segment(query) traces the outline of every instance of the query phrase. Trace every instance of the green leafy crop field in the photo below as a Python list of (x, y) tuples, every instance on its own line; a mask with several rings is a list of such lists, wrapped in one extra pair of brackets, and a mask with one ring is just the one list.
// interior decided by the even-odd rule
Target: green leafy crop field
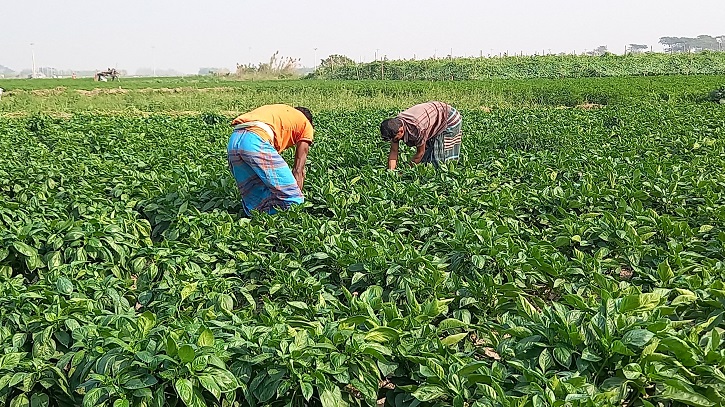
[[(718, 406), (725, 396), (725, 107), (705, 100), (720, 77), (650, 79), (499, 83), (498, 91), (481, 86), (478, 100), (474, 83), (430, 85), (321, 83), (231, 85), (236, 91), (185, 92), (198, 99), (184, 115), (172, 99), (145, 111), (143, 93), (96, 95), (106, 101), (62, 102), (69, 89), (56, 94), (15, 94), (0, 100), (0, 316), (0, 405), (17, 406), (464, 406)], [(212, 95), (244, 107), (269, 100), (275, 88), (283, 100), (315, 107), (316, 141), (310, 152), (304, 205), (274, 216), (243, 217), (236, 186), (226, 167), (226, 144), (232, 115)], [(379, 121), (420, 98), (439, 95), (461, 110), (464, 120), (463, 160), (436, 170), (421, 166), (390, 172), (384, 169), (387, 151), (378, 134)], [(509, 96), (514, 92), (546, 95), (541, 86), (557, 87), (551, 98), (575, 95), (570, 104)], [(582, 89), (597, 89), (608, 98), (593, 106), (566, 107), (589, 101)]]
[(356, 63), (352, 61), (342, 64), (325, 63), (312, 74), (317, 78), (359, 80), (430, 80), (439, 81), (462, 80), (476, 80), (494, 78), (519, 79), (554, 78), (613, 77), (671, 75), (721, 75), (725, 73), (725, 52), (702, 52), (700, 53), (680, 53), (674, 54), (654, 53), (619, 55), (609, 54), (598, 56), (576, 55), (553, 55), (464, 58), (444, 58), (421, 60), (382, 60), (365, 63)]

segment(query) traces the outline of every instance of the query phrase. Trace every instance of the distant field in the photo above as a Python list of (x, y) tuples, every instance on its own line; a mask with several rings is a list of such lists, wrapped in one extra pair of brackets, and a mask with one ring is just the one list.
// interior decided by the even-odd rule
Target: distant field
[(237, 81), (224, 79), (197, 77), (190, 78), (124, 79), (120, 82), (97, 82), (87, 79), (0, 80), (0, 87), (7, 89), (0, 104), (0, 114), (26, 115), (34, 112), (53, 113), (68, 113), (94, 111), (99, 113), (125, 111), (129, 114), (171, 112), (190, 114), (201, 112), (222, 112), (229, 115), (268, 103), (304, 104), (316, 111), (327, 110), (373, 108), (399, 108), (426, 100), (446, 100), (462, 108), (490, 108), (575, 106), (585, 104), (613, 105), (651, 103), (690, 103), (706, 99), (708, 92), (725, 83), (725, 76), (662, 76), (660, 77), (549, 79), (521, 80), (489, 79), (476, 81), (437, 82), (421, 81), (332, 81), (310, 80), (275, 81)]

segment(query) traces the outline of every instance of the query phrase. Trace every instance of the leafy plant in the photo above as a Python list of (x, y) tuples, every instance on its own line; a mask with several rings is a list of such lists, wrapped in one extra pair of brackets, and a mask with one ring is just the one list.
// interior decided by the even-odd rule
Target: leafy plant
[[(718, 106), (685, 99), (678, 79), (667, 78), (657, 85), (683, 103), (654, 103), (630, 99), (633, 83), (646, 89), (650, 81), (599, 82), (591, 87), (608, 96), (608, 105), (595, 108), (553, 108), (543, 104), (494, 109), (464, 108), (464, 158), (436, 169), (420, 166), (393, 172), (384, 170), (386, 151), (377, 134), (379, 119), (394, 113), (386, 103), (342, 109), (334, 99), (316, 115), (317, 140), (310, 155), (304, 204), (274, 216), (245, 217), (223, 155), (229, 128), (222, 120), (226, 112), (186, 115), (133, 113), (0, 118), (0, 393), (0, 405), (75, 406), (560, 406), (717, 406), (723, 400), (725, 356), (723, 338), (725, 307), (725, 194), (722, 176), (725, 122)], [(422, 91), (418, 84), (400, 85), (387, 96)], [(348, 87), (362, 93), (382, 88)], [(573, 85), (562, 97), (573, 97)]]

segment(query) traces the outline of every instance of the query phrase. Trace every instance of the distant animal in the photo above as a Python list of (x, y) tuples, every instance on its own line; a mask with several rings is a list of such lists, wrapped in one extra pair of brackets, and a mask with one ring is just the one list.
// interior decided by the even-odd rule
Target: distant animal
[(119, 72), (114, 68), (108, 68), (107, 70), (95, 73), (94, 80), (99, 81), (106, 81), (110, 78), (111, 81), (117, 80), (121, 80), (119, 78)]

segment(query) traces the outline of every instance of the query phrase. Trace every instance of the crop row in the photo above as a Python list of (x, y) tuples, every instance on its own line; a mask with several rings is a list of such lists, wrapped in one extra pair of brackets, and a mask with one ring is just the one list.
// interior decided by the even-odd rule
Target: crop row
[(327, 111), (317, 116), (317, 141), (310, 154), (305, 205), (279, 215), (244, 218), (224, 156), (228, 118), (212, 116), (150, 117), (75, 115), (61, 120), (45, 116), (0, 120), (0, 402), (10, 405), (111, 405), (336, 406), (384, 404), (390, 406), (483, 406), (718, 405), (725, 391), (725, 354), (722, 341), (725, 311), (725, 176), (725, 120), (720, 105), (693, 104), (567, 109), (464, 110), (464, 160), (436, 171), (422, 166), (393, 173), (383, 170), (386, 151), (375, 131), (379, 119), (394, 112), (381, 110)]

